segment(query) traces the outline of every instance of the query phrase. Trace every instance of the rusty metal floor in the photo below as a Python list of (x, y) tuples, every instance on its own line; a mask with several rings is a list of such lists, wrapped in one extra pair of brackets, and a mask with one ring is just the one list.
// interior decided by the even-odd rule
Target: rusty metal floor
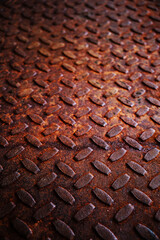
[(21, 1), (0, 1), (0, 89), (0, 194), (1, 198), (0, 211), (0, 239), (11, 240), (31, 239), (36, 240), (59, 240), (63, 239), (90, 240), (104, 239), (109, 240), (160, 240), (160, 160), (159, 156), (160, 130), (160, 102), (159, 98), (160, 66), (160, 1), (94, 0), (39, 1), (23, 0)]

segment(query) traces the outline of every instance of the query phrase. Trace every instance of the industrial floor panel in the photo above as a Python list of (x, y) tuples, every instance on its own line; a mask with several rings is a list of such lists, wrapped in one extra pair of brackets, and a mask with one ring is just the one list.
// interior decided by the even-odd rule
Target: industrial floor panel
[(160, 45), (160, 1), (118, 0), (113, 1), (101, 0), (22, 0), (5, 1), (1, 0), (0, 5), (0, 159), (0, 240), (61, 240), (65, 239), (84, 240), (156, 240), (160, 239), (160, 113)]

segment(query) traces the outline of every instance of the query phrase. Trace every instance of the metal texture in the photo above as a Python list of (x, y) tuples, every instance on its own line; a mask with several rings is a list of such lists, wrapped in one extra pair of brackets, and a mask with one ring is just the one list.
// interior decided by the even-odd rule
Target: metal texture
[(1, 88), (0, 97), (0, 125), (0, 190), (1, 194), (0, 215), (0, 239), (21, 240), (21, 239), (46, 240), (74, 239), (79, 240), (94, 240), (98, 239), (121, 240), (155, 240), (160, 239), (160, 191), (160, 163), (159, 159), (160, 127), (160, 102), (159, 98), (160, 64), (160, 3), (156, 1), (130, 1), (124, 0), (107, 1), (103, 0), (87, 1), (76, 0), (56, 1), (52, 0), (42, 1), (24, 0), (20, 1), (0, 1), (0, 84)]

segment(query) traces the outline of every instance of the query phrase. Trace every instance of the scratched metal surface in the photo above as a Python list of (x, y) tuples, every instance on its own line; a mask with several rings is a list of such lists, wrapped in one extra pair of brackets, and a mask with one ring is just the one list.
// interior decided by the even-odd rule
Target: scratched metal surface
[(160, 160), (159, 156), (160, 130), (160, 94), (159, 90), (160, 72), (160, 3), (156, 1), (132, 1), (122, 0), (108, 1), (104, 0), (84, 1), (79, 0), (53, 1), (39, 1), (24, 0), (20, 1), (1, 1), (0, 8), (0, 111), (0, 194), (1, 198), (0, 211), (0, 239), (20, 240), (25, 239), (42, 240), (57, 239), (96, 240), (100, 239), (121, 240), (160, 239), (160, 194), (159, 190), (160, 182)]

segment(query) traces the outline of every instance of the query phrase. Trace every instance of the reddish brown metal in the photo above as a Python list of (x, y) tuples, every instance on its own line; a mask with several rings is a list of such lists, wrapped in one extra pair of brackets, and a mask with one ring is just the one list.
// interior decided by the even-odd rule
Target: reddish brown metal
[(113, 1), (101, 0), (88, 1), (76, 0), (57, 1), (47, 0), (36, 1), (29, 0), (0, 2), (0, 89), (0, 190), (1, 194), (0, 215), (0, 239), (19, 240), (23, 239), (44, 240), (55, 239), (96, 240), (100, 239), (121, 240), (160, 239), (160, 191), (160, 162), (159, 158), (160, 128), (160, 94), (159, 90), (160, 72), (160, 5), (159, 1), (117, 0)]

